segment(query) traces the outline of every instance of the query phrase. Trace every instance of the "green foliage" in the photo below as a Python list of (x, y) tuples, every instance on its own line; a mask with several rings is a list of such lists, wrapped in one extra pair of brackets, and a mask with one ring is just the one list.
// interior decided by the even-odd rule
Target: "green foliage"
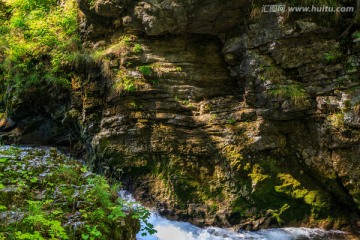
[[(0, 155), (12, 156), (8, 158), (2, 158), (0, 169), (4, 174), (0, 179), (0, 184), (3, 188), (10, 189), (10, 194), (6, 191), (0, 191), (0, 211), (24, 215), (24, 217), (8, 222), (0, 221), (0, 231), (7, 237), (16, 237), (16, 239), (118, 239), (124, 239), (140, 230), (139, 220), (146, 222), (149, 215), (148, 211), (142, 208), (136, 209), (130, 208), (123, 200), (118, 197), (118, 184), (111, 187), (105, 177), (90, 173), (80, 162), (73, 160), (59, 153), (55, 149), (45, 150), (23, 150), (15, 148), (0, 149)], [(154, 231), (151, 225), (146, 225), (149, 234)], [(40, 164), (37, 159), (42, 159)], [(75, 227), (75, 223), (81, 223)]]
[(357, 31), (353, 33), (353, 37), (356, 38), (360, 38), (360, 31)]
[[(46, 212), (41, 211), (43, 208), (53, 202), (52, 200), (48, 201), (32, 201), (28, 201), (29, 207), (28, 212), (29, 212), (28, 216), (24, 220), (24, 225), (27, 225), (30, 229), (34, 229), (35, 231), (39, 233), (43, 236), (49, 236), (53, 239), (56, 238), (65, 239), (69, 239), (69, 238), (65, 230), (61, 224), (59, 220), (52, 219), (52, 217), (47, 216)], [(25, 233), (26, 235), (30, 233)], [(21, 234), (21, 236), (25, 234)]]
[(329, 53), (325, 53), (324, 56), (324, 60), (328, 63), (332, 63), (336, 62), (339, 58), (339, 54), (331, 52), (327, 52)]
[(0, 57), (0, 72), (2, 72), (2, 78), (0, 75), (0, 81), (4, 81), (5, 87), (12, 87), (18, 94), (30, 87), (49, 86), (54, 86), (60, 88), (67, 88), (71, 85), (69, 79), (73, 76), (66, 71), (72, 64), (74, 52), (78, 51), (80, 47), (80, 39), (77, 33), (77, 10), (75, 1), (71, 0), (63, 1), (61, 5), (55, 0), (5, 0), (5, 4), (7, 9), (6, 16), (3, 12), (0, 16), (1, 29), (0, 42), (0, 55), (5, 57), (3, 59)]
[(40, 232), (36, 231), (35, 231), (32, 233), (23, 233), (19, 231), (20, 232), (16, 232), (16, 238), (18, 239), (35, 240), (44, 240), (44, 238), (42, 237)]
[(113, 86), (115, 91), (118, 93), (130, 92), (134, 92), (138, 90), (143, 86), (145, 85), (142, 78), (135, 77), (130, 74), (126, 69), (123, 69), (118, 71), (115, 82)]
[(81, 235), (82, 239), (86, 240), (88, 239), (90, 240), (101, 239), (102, 235), (100, 231), (97, 230), (97, 226), (93, 226), (93, 227), (86, 225), (85, 228), (86, 226), (87, 233), (84, 233)]
[(90, 53), (91, 57), (97, 64), (101, 64), (102, 61), (107, 59), (111, 59), (114, 57), (119, 57), (124, 56), (129, 53), (136, 53), (136, 54), (140, 53), (144, 50), (143, 49), (141, 44), (135, 43), (136, 37), (137, 36), (131, 35), (124, 35), (119, 38), (113, 42), (109, 45), (102, 47), (98, 49), (94, 52)]
[(137, 207), (136, 212), (132, 216), (133, 219), (137, 219), (141, 220), (144, 226), (142, 227), (141, 231), (142, 231), (141, 235), (145, 237), (148, 233), (149, 234), (151, 235), (156, 233), (157, 231), (153, 228), (155, 227), (146, 220), (150, 217), (150, 212), (146, 209), (143, 207)]
[(136, 91), (136, 84), (134, 79), (128, 76), (124, 76), (118, 80), (115, 84), (114, 87), (117, 92), (121, 92), (125, 91), (128, 92), (132, 92)]
[(277, 98), (290, 99), (294, 105), (298, 106), (304, 106), (308, 104), (308, 97), (309, 97), (305, 90), (298, 84), (295, 84), (291, 85), (282, 85), (277, 88), (270, 91), (270, 94)]
[(92, 7), (95, 6), (95, 0), (88, 0), (88, 1), (91, 7), (92, 5)]
[(159, 80), (157, 79), (151, 79), (150, 82), (153, 86), (154, 85), (159, 84)]
[(142, 44), (137, 44), (139, 43), (135, 44), (133, 48), (132, 47), (132, 52), (135, 53), (141, 53), (143, 50), (142, 46), (140, 45)]
[(260, 66), (260, 69), (263, 71), (259, 74), (259, 78), (264, 81), (271, 81), (271, 82), (279, 84), (285, 80), (283, 76), (283, 72), (279, 67), (273, 66)]
[(130, 45), (132, 41), (132, 37), (130, 36), (124, 36), (123, 38), (122, 36), (121, 42), (122, 42), (127, 46), (129, 46)]
[(145, 66), (139, 66), (138, 69), (144, 76), (150, 76), (152, 74), (152, 70), (151, 66), (147, 65)]
[(27, 1), (21, 0), (5, 0), (6, 3), (10, 4), (14, 7), (23, 11), (31, 11), (35, 9), (41, 8), (48, 9), (50, 5), (54, 5), (58, 2), (55, 0), (25, 0)]
[(236, 120), (232, 118), (231, 118), (227, 120), (227, 123), (230, 124), (235, 124), (236, 122)]
[(194, 107), (194, 104), (189, 100), (191, 99), (183, 99), (177, 96), (175, 96), (175, 101), (176, 101), (183, 105), (190, 107)]

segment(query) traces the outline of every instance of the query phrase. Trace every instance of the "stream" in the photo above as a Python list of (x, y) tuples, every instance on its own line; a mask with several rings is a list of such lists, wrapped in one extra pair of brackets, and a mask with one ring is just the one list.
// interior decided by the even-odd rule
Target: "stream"
[[(154, 225), (154, 227), (157, 233), (153, 235), (142, 236), (142, 232), (137, 233), (137, 240), (244, 240), (242, 239), (249, 240), (335, 240), (358, 239), (356, 238), (350, 238), (348, 234), (342, 231), (334, 230), (327, 231), (322, 229), (300, 228), (289, 227), (287, 228), (278, 228), (255, 231), (246, 231), (236, 232), (229, 229), (214, 227), (200, 228), (186, 222), (172, 221), (161, 216), (154, 211), (152, 211), (148, 222)], [(119, 193), (120, 197), (131, 203), (132, 203), (135, 208), (138, 204), (131, 194), (126, 191), (120, 191)]]
[(155, 235), (142, 237), (140, 232), (137, 236), (137, 240), (212, 240), (238, 240), (242, 239), (255, 240), (305, 240), (309, 239), (314, 240), (320, 240), (324, 239), (329, 240), (335, 240), (348, 239), (344, 232), (334, 230), (330, 231), (320, 230), (322, 229), (296, 228), (288, 228), (270, 229), (251, 232), (247, 231), (241, 232), (236, 232), (229, 230), (215, 227), (211, 227), (202, 229), (190, 224), (191, 223), (171, 221), (164, 218), (155, 213), (152, 213), (149, 222), (153, 224), (157, 232)]

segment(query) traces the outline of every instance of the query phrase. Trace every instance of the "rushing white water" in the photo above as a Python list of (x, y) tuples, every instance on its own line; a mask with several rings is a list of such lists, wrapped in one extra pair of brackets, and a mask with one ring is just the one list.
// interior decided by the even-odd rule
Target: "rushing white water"
[[(236, 232), (229, 230), (215, 227), (201, 228), (195, 226), (189, 223), (185, 222), (172, 221), (160, 216), (156, 213), (152, 212), (148, 222), (154, 225), (154, 227), (157, 232), (156, 234), (143, 236), (144, 231), (137, 234), (137, 240), (245, 240), (321, 240), (347, 240), (345, 232), (333, 230), (331, 231), (326, 231), (321, 229), (299, 228), (285, 228), (269, 229), (252, 232), (248, 231)], [(133, 202), (135, 207), (138, 205), (133, 197), (127, 191), (120, 191), (119, 196), (129, 202)]]
[(327, 231), (319, 229), (299, 228), (289, 228), (269, 229), (252, 232), (247, 231), (239, 232), (235, 232), (230, 230), (212, 227), (202, 229), (188, 223), (184, 222), (171, 221), (152, 212), (149, 222), (153, 224), (157, 232), (155, 235), (142, 236), (140, 231), (137, 235), (137, 240), (240, 240), (244, 239), (249, 240), (321, 240), (325, 239), (328, 240), (335, 240), (346, 239), (345, 234), (340, 231)]

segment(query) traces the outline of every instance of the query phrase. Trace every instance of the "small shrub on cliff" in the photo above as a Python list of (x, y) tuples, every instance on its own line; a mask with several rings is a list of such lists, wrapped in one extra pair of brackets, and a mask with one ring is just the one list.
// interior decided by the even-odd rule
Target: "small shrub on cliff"
[(150, 76), (152, 74), (152, 70), (151, 66), (145, 65), (147, 66), (139, 66), (138, 69), (144, 76)]
[(270, 91), (270, 94), (277, 98), (288, 99), (290, 99), (295, 106), (299, 106), (300, 107), (304, 106), (308, 104), (308, 97), (309, 97), (305, 90), (301, 86), (297, 84), (292, 84), (294, 85), (285, 85), (281, 86), (278, 88)]
[(336, 52), (329, 52), (324, 54), (324, 59), (326, 63), (333, 63), (337, 62), (340, 58), (341, 54)]
[(132, 92), (136, 91), (137, 87), (136, 88), (136, 83), (135, 79), (128, 76), (122, 76), (121, 78), (117, 79), (114, 85), (114, 88), (116, 92), (121, 93), (124, 91), (128, 92)]
[(135, 53), (141, 53), (143, 50), (142, 46), (139, 44), (135, 44), (133, 48), (132, 47), (132, 52)]
[(116, 76), (116, 79), (113, 86), (114, 89), (117, 93), (132, 92), (143, 89), (144, 87), (148, 87), (149, 85), (145, 83), (143, 77), (137, 75), (133, 75), (133, 71), (131, 70), (121, 69), (123, 70), (119, 70)]

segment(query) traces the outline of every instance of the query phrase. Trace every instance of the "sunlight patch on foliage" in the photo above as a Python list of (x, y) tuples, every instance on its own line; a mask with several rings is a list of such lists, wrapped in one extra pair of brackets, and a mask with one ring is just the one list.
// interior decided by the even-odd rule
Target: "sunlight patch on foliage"
[(0, 75), (2, 72), (2, 80), (6, 86), (14, 87), (18, 93), (30, 86), (36, 86), (49, 85), (62, 88), (68, 88), (70, 84), (71, 73), (69, 74), (66, 70), (72, 65), (73, 53), (80, 49), (80, 39), (77, 32), (77, 10), (75, 1), (71, 0), (62, 1), (60, 5), (56, 0), (5, 0), (1, 7), (5, 9), (0, 15), (1, 31), (0, 40)]

